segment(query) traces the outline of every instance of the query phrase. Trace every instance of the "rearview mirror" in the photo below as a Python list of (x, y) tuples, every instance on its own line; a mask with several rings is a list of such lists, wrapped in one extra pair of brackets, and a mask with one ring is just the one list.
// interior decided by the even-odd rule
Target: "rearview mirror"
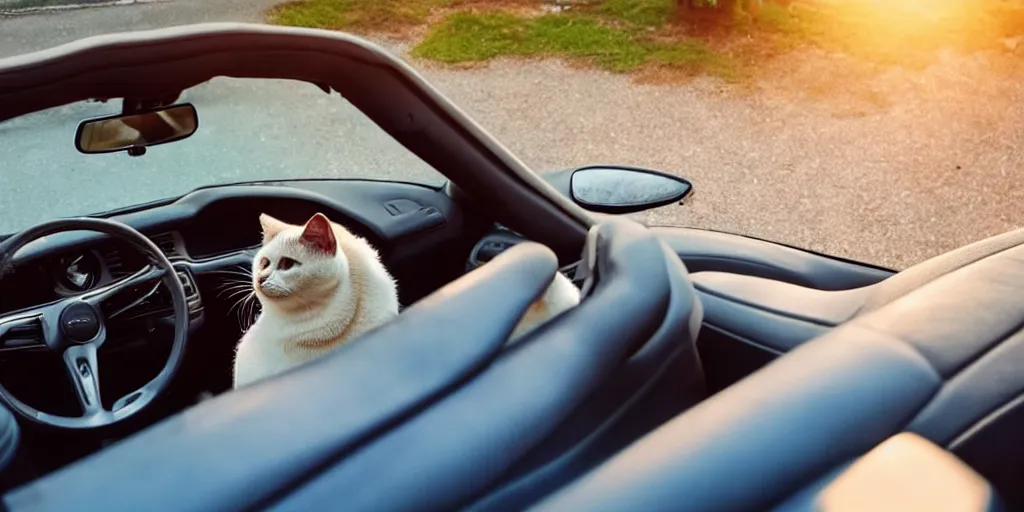
[(641, 211), (661, 206), (682, 200), (692, 191), (692, 185), (688, 180), (672, 175), (652, 170), (617, 166), (593, 166), (578, 169), (571, 174), (570, 181), (571, 198), (581, 206), (592, 211), (604, 213), (628, 213)]
[(195, 108), (190, 104), (179, 104), (146, 112), (126, 115), (117, 115), (86, 120), (80, 123), (76, 133), (76, 147), (80, 152), (88, 154), (104, 153), (141, 148), (181, 140), (194, 134), (198, 126), (198, 117)]

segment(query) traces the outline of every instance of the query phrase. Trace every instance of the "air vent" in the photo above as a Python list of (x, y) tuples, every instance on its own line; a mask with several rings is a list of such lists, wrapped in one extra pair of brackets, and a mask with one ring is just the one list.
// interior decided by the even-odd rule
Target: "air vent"
[(126, 276), (131, 273), (124, 268), (124, 263), (119, 249), (115, 247), (105, 248), (100, 254), (102, 259), (105, 263), (113, 279), (119, 279)]
[(0, 345), (0, 349), (7, 348), (21, 348), (29, 346), (44, 344), (42, 326), (40, 319), (31, 319), (10, 328), (3, 336)]
[[(134, 257), (142, 254), (132, 255), (131, 260), (127, 265), (135, 267), (134, 270), (126, 268), (126, 264), (122, 250), (137, 251), (137, 249), (130, 249), (119, 245), (107, 246), (100, 251), (100, 255), (107, 266), (112, 278), (116, 280), (127, 276), (142, 266), (144, 260)], [(181, 254), (178, 249), (176, 236), (171, 232), (168, 232), (150, 237), (153, 242), (168, 259), (180, 258)]]
[(171, 259), (180, 256), (177, 246), (176, 238), (172, 232), (166, 232), (149, 238), (155, 243), (168, 259)]

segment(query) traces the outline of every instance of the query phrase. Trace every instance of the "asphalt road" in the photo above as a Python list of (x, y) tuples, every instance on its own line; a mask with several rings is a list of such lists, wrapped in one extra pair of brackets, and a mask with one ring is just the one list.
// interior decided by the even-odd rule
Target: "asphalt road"
[(260, 22), (266, 9), (280, 2), (276, 0), (168, 0), (125, 6), (86, 8), (36, 15), (17, 16), (0, 19), (0, 57), (35, 51), (90, 36), (130, 30), (142, 30), (205, 22)]
[[(150, 148), (143, 157), (131, 157), (124, 153), (82, 155), (74, 147), (74, 134), (80, 120), (118, 112), (119, 103), (79, 103), (29, 115), (0, 124), (0, 232), (9, 232), (53, 217), (86, 214), (177, 195), (202, 185), (253, 180), (320, 177), (364, 177), (439, 182), (444, 178), (397, 143), (336, 93), (329, 96), (313, 85), (286, 81), (219, 78), (185, 92), (181, 100), (195, 104), (199, 117), (199, 130), (189, 139)], [(177, 0), (151, 4), (89, 9), (0, 20), (0, 49), (7, 55), (37, 50), (92, 35), (129, 28), (146, 29), (206, 21), (259, 21), (261, 12), (274, 1)]]

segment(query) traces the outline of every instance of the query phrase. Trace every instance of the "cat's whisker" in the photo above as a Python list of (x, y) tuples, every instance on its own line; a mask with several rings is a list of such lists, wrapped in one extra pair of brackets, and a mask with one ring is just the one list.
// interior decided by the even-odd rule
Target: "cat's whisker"
[(217, 296), (218, 298), (222, 298), (226, 296), (227, 300), (229, 300), (234, 297), (241, 293), (251, 292), (251, 286), (245, 285), (247, 286), (239, 286), (232, 288), (226, 289), (220, 292)]
[(232, 301), (236, 300), (237, 299), (245, 299), (244, 295), (248, 293), (244, 290), (238, 290), (229, 295), (225, 300)]
[(251, 282), (244, 282), (238, 281), (240, 282), (227, 283), (223, 283), (220, 288), (225, 289), (229, 289), (251, 287)]
[(243, 306), (245, 302), (249, 297), (249, 295), (239, 297), (228, 310), (229, 315), (235, 308), (239, 308), (238, 314), (237, 318), (240, 325), (241, 323), (241, 306)]
[(252, 285), (249, 283), (234, 283), (229, 286), (223, 286), (221, 291), (226, 292), (231, 291), (239, 289), (249, 289)]
[(225, 281), (232, 282), (247, 281), (251, 281), (253, 275), (246, 273), (226, 273), (221, 276), (220, 279)]
[(254, 295), (253, 297), (252, 304), (250, 319), (250, 326), (255, 323), (259, 316), (261, 311), (261, 305)]
[(234, 281), (225, 280), (224, 282), (220, 283), (219, 288), (225, 288), (229, 287), (242, 285), (243, 286), (250, 285), (252, 281), (248, 279), (244, 280), (239, 279)]
[(217, 278), (221, 286), (239, 283), (252, 282), (252, 275), (234, 274), (226, 274)]
[(223, 274), (247, 274), (252, 272), (249, 268), (240, 266), (236, 266), (229, 268), (223, 269), (219, 269), (211, 270), (210, 273)]
[(248, 296), (243, 297), (241, 303), (238, 314), (239, 325), (243, 331), (247, 330), (248, 326), (246, 323), (247, 316), (247, 312), (250, 302), (250, 296), (246, 295)]
[(228, 268), (226, 269), (215, 269), (208, 272), (212, 274), (223, 275), (246, 275), (251, 274), (251, 269), (233, 268)]
[(257, 314), (256, 309), (258, 305), (258, 301), (255, 300), (255, 293), (247, 297), (247, 299), (250, 299), (247, 305), (246, 313), (244, 317), (245, 323), (244, 330), (248, 330), (255, 322), (255, 318)]
[(246, 329), (248, 330), (252, 325), (255, 321), (256, 311), (258, 303), (254, 294), (249, 297), (247, 313), (246, 318)]
[(246, 282), (251, 282), (253, 277), (246, 275), (232, 275), (228, 276), (224, 276), (219, 279), (222, 281), (222, 284), (230, 284)]
[(247, 331), (247, 326), (245, 320), (246, 316), (245, 312), (248, 306), (249, 295), (247, 295), (241, 299), (239, 308), (237, 312), (237, 318), (240, 329), (244, 332)]
[(236, 305), (239, 307), (235, 314), (236, 320), (239, 327), (242, 332), (246, 331), (243, 324), (243, 319), (242, 312), (247, 297), (242, 297)]

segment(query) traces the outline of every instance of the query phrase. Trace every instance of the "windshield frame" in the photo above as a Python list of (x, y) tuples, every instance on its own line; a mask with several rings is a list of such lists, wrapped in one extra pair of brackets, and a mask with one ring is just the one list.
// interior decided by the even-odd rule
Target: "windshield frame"
[(218, 76), (238, 78), (279, 78), (305, 81), (336, 91), (398, 142), (472, 196), (483, 211), (496, 220), (552, 248), (564, 262), (574, 261), (594, 218), (538, 176), (406, 64), (374, 44), (348, 34), (323, 30), (236, 23), (212, 23), (92, 37), (39, 52), (0, 60), (0, 121), (48, 108), (91, 99), (168, 97)]

